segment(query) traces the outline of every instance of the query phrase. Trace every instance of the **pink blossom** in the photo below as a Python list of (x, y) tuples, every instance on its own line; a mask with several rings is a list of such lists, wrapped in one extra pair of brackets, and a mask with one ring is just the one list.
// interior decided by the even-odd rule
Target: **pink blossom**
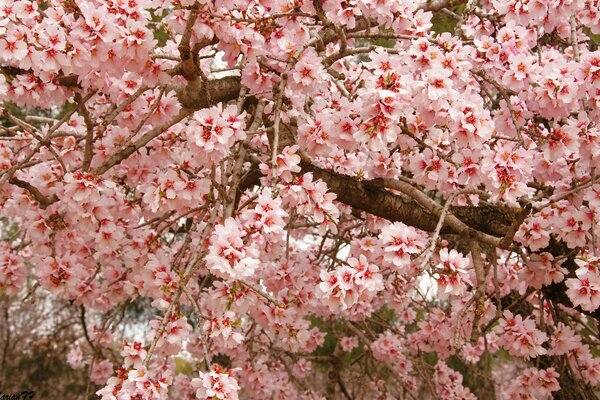
[(443, 362), (439, 361), (436, 366), (435, 370), (434, 379), (436, 390), (440, 399), (453, 399), (458, 398), (470, 400), (474, 400), (476, 398), (467, 387), (463, 386), (463, 376), (458, 372), (451, 369)]
[(353, 336), (347, 336), (349, 337), (345, 337), (341, 338), (340, 343), (342, 350), (346, 352), (350, 352), (351, 351), (358, 346), (358, 338)]
[(540, 370), (535, 368), (528, 368), (518, 377), (515, 383), (511, 387), (509, 391), (509, 396), (523, 398), (549, 399), (552, 395), (552, 393), (560, 389), (558, 379), (560, 375), (554, 368), (548, 368), (544, 370)]
[(17, 294), (23, 286), (25, 282), (26, 272), (22, 264), (23, 262), (17, 255), (12, 253), (10, 247), (4, 242), (0, 244), (0, 293), (3, 292), (9, 296)]
[(239, 387), (237, 380), (233, 377), (234, 371), (224, 369), (218, 365), (214, 365), (207, 373), (199, 372), (199, 378), (192, 379), (192, 386), (197, 389), (196, 396), (199, 399), (211, 399), (216, 398), (222, 400), (237, 400)]
[(570, 327), (562, 323), (559, 323), (557, 329), (552, 333), (551, 338), (550, 349), (547, 354), (556, 355), (560, 355), (567, 354), (571, 351), (581, 346), (581, 342), (582, 338)]
[(468, 259), (454, 249), (450, 250), (443, 248), (439, 253), (440, 265), (438, 265), (439, 275), (437, 279), (438, 289), (438, 294), (441, 299), (447, 299), (449, 295), (462, 295), (466, 290), (468, 286), (473, 286), (469, 269), (470, 263)]
[(523, 319), (521, 315), (514, 316), (510, 311), (506, 310), (503, 314), (504, 318), (500, 320), (498, 330), (501, 337), (500, 343), (511, 355), (523, 357), (528, 359), (540, 355), (544, 355), (548, 351), (541, 345), (549, 339), (546, 334), (536, 328), (535, 322), (530, 318)]
[(359, 259), (353, 258), (348, 258), (348, 265), (343, 265), (332, 272), (322, 271), (320, 275), (321, 281), (318, 287), (322, 301), (333, 311), (339, 308), (343, 310), (347, 309), (355, 305), (357, 301), (370, 301), (375, 294), (384, 288), (382, 277), (377, 266), (368, 263), (366, 257), (361, 255)]
[(107, 379), (112, 375), (113, 371), (113, 364), (108, 360), (104, 360), (95, 363), (92, 369), (90, 378), (94, 383), (98, 384), (102, 384), (106, 383)]
[(69, 365), (71, 368), (76, 369), (81, 369), (84, 367), (85, 363), (83, 359), (83, 354), (80, 347), (76, 346), (72, 348), (71, 349), (67, 355), (67, 361)]
[[(187, 318), (183, 317), (176, 319), (174, 314), (166, 324), (156, 343), (156, 349), (164, 354), (171, 355), (178, 353), (182, 346), (182, 344), (188, 337), (192, 329), (191, 325), (187, 323)], [(154, 341), (159, 332), (161, 324), (160, 320), (154, 320), (150, 322), (150, 326), (153, 330), (149, 336), (149, 341)]]
[(416, 229), (399, 222), (385, 226), (380, 235), (380, 240), (384, 248), (384, 258), (395, 266), (401, 268), (406, 268), (411, 262), (411, 256), (417, 254), (422, 251), (426, 243), (423, 236)]
[(240, 322), (236, 317), (235, 313), (228, 311), (221, 316), (212, 318), (204, 322), (203, 327), (203, 331), (214, 341), (225, 348), (230, 348), (238, 346), (244, 339), (244, 335), (235, 329), (236, 326), (239, 326)]
[(598, 269), (598, 259), (595, 258), (588, 261), (587, 260), (577, 259), (576, 262), (579, 267), (575, 272), (577, 278), (568, 278), (565, 282), (568, 289), (566, 293), (575, 306), (579, 306), (586, 311), (593, 311), (600, 307), (600, 277)]
[(235, 279), (240, 278), (244, 278), (252, 276), (259, 265), (259, 261), (255, 257), (256, 250), (250, 246), (246, 246), (242, 237), (246, 236), (238, 222), (232, 218), (228, 218), (223, 224), (217, 225), (211, 239), (211, 244), (207, 258), (207, 265), (217, 274)]

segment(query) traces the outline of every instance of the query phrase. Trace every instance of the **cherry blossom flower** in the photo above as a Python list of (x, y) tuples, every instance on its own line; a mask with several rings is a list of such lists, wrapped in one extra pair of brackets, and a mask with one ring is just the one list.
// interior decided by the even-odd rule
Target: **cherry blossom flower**
[(576, 262), (579, 267), (575, 272), (577, 278), (569, 278), (564, 282), (568, 288), (566, 293), (575, 306), (579, 306), (586, 311), (593, 311), (600, 307), (600, 278), (598, 268), (598, 259), (585, 260), (577, 259)]
[(415, 229), (402, 223), (397, 222), (389, 225), (383, 229), (380, 235), (380, 240), (384, 250), (384, 258), (398, 268), (406, 268), (411, 262), (411, 256), (417, 254), (422, 251), (426, 243), (423, 236)]
[(9, 296), (17, 294), (23, 286), (25, 282), (26, 272), (19, 257), (12, 253), (9, 247), (5, 242), (0, 245), (0, 292), (2, 292)]
[(67, 356), (67, 361), (69, 365), (71, 368), (76, 369), (81, 369), (83, 368), (85, 364), (81, 347), (77, 346), (73, 346), (75, 347), (72, 347)]
[(559, 323), (557, 329), (552, 333), (551, 338), (550, 349), (547, 354), (556, 355), (560, 355), (567, 354), (581, 346), (581, 336), (577, 335), (573, 329), (563, 323)]
[(358, 346), (358, 338), (353, 336), (349, 336), (347, 337), (342, 337), (340, 341), (340, 345), (343, 351), (348, 352), (352, 351), (352, 350)]
[(103, 360), (98, 363), (95, 363), (91, 371), (91, 379), (94, 383), (98, 384), (102, 384), (106, 383), (107, 379), (112, 375), (113, 371), (113, 364), (108, 360)]
[(256, 250), (250, 246), (246, 246), (243, 239), (245, 235), (239, 223), (234, 218), (228, 218), (223, 224), (217, 225), (211, 239), (211, 244), (207, 258), (207, 264), (210, 269), (219, 275), (235, 279), (248, 277), (252, 276), (259, 265), (259, 261), (256, 257)]
[(225, 400), (238, 400), (238, 390), (240, 389), (237, 381), (233, 375), (235, 371), (233, 370), (227, 370), (218, 365), (214, 365), (207, 373), (199, 372), (199, 378), (192, 379), (192, 386), (197, 389), (196, 396), (199, 399), (211, 399), (215, 398)]
[(344, 265), (338, 268), (332, 273), (323, 270), (320, 275), (321, 281), (318, 287), (322, 301), (333, 311), (338, 308), (345, 310), (355, 305), (357, 301), (368, 301), (378, 292), (384, 289), (382, 277), (377, 266), (368, 263), (366, 257), (361, 255), (359, 259), (353, 258), (348, 258), (348, 265)]
[(451, 369), (443, 362), (439, 361), (436, 365), (435, 373), (434, 377), (436, 390), (440, 399), (450, 399), (459, 398), (472, 400), (476, 398), (467, 387), (463, 386), (463, 376), (458, 372)]
[(501, 337), (500, 344), (512, 355), (524, 357), (528, 359), (543, 355), (548, 351), (541, 345), (549, 339), (546, 334), (536, 328), (535, 321), (529, 318), (523, 319), (521, 315), (514, 316), (510, 311), (506, 310), (503, 314), (504, 318), (500, 320), (500, 324), (498, 330)]
[(562, 261), (555, 261), (553, 256), (550, 253), (544, 252), (539, 254), (535, 253), (530, 256), (527, 266), (522, 272), (523, 279), (527, 280), (531, 286), (537, 289), (541, 288), (543, 286), (561, 282), (568, 273), (567, 269), (561, 266)]
[(444, 248), (439, 252), (440, 266), (438, 264), (439, 276), (436, 280), (438, 285), (438, 294), (442, 299), (446, 299), (450, 295), (462, 295), (466, 290), (468, 286), (474, 286), (468, 268), (470, 264), (468, 259), (454, 249), (450, 250)]
[(234, 328), (239, 325), (239, 321), (236, 317), (235, 313), (228, 311), (223, 314), (223, 317), (218, 317), (212, 318), (204, 322), (203, 327), (203, 331), (213, 340), (217, 338), (216, 343), (226, 348), (230, 348), (235, 347), (242, 343), (245, 336)]
[(547, 399), (551, 398), (552, 393), (560, 389), (558, 381), (560, 374), (553, 368), (548, 368), (544, 370), (540, 370), (535, 368), (527, 368), (517, 379), (514, 385), (512, 385), (509, 391), (509, 395), (512, 399), (516, 397), (521, 398), (526, 398)]
[(156, 336), (161, 334), (156, 342), (156, 349), (162, 353), (169, 355), (176, 354), (181, 348), (184, 341), (189, 335), (192, 329), (191, 325), (187, 323), (187, 318), (183, 317), (175, 319), (173, 315), (166, 325), (162, 333), (159, 331), (161, 324), (159, 320), (154, 320), (150, 322), (150, 326), (153, 330), (150, 334), (149, 341), (154, 341)]

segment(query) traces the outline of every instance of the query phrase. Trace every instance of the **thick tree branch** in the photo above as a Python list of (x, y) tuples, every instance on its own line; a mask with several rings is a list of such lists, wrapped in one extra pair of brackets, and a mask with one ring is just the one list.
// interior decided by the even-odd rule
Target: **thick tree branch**
[[(386, 190), (377, 181), (360, 181), (355, 178), (319, 168), (302, 162), (302, 172), (312, 172), (315, 178), (321, 179), (328, 184), (329, 190), (337, 194), (337, 200), (352, 207), (386, 219), (393, 222), (399, 221), (422, 230), (431, 232), (435, 230), (439, 217), (424, 208), (416, 201), (404, 196), (396, 195)], [(446, 233), (463, 233), (470, 229), (474, 229), (488, 236), (504, 236), (514, 217), (509, 211), (502, 211), (495, 207), (482, 205), (478, 207), (450, 207), (452, 218), (447, 217), (441, 232)], [(455, 222), (454, 226), (447, 222), (451, 219)]]
[(220, 102), (228, 101), (238, 98), (241, 88), (241, 80), (239, 76), (229, 76), (215, 80), (204, 82), (199, 78), (189, 81), (185, 87), (176, 89), (179, 101), (183, 107), (194, 111), (209, 107)]
[[(430, 232), (434, 231), (439, 220), (438, 216), (426, 210), (415, 201), (405, 196), (397, 195), (385, 190), (380, 182), (366, 181), (320, 168), (303, 160), (301, 164), (302, 173), (311, 172), (315, 179), (320, 179), (327, 183), (329, 190), (337, 195), (337, 201), (357, 209), (388, 220), (392, 222), (401, 222), (419, 229)], [(498, 241), (506, 235), (515, 218), (514, 212), (489, 205), (482, 204), (476, 207), (472, 206), (451, 206), (449, 210), (455, 218), (460, 220), (461, 224), (487, 235), (499, 236)], [(240, 192), (258, 184), (261, 174), (257, 166), (253, 166), (240, 181), (239, 188)], [(458, 233), (446, 222), (441, 229), (441, 233)]]
[(470, 245), (472, 259), (476, 277), (476, 282), (474, 299), (475, 303), (475, 311), (471, 336), (472, 341), (477, 338), (479, 321), (485, 310), (484, 302), (486, 287), (486, 273), (484, 268), (481, 249), (477, 240), (471, 240)]
[[(415, 199), (417, 203), (438, 218), (440, 217), (443, 211), (443, 207), (423, 192), (416, 187), (402, 181), (393, 179), (383, 179), (382, 181), (384, 186), (402, 193), (412, 199)], [(469, 226), (451, 213), (446, 217), (445, 224), (456, 233), (464, 235), (472, 236), (478, 240), (496, 247), (501, 247), (501, 238), (495, 237), (482, 232)]]

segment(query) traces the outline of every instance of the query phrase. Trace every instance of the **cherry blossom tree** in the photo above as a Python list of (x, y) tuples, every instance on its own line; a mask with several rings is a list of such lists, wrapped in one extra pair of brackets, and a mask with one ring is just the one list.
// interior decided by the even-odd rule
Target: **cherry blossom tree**
[[(600, 6), (597, 0), (312, 0), (1, 0), (0, 9), (0, 216), (5, 233), (0, 244), (0, 297), (15, 305), (41, 292), (81, 312), (82, 333), (63, 358), (85, 377), (86, 398), (117, 399), (572, 399), (594, 399), (600, 384), (600, 179)], [(127, 309), (143, 307), (142, 319), (125, 330)]]

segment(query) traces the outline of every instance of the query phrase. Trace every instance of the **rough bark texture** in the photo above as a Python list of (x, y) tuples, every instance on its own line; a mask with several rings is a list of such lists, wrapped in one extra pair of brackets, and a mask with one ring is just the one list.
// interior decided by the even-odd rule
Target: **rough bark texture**
[(199, 110), (216, 104), (220, 102), (226, 102), (238, 98), (241, 88), (241, 80), (239, 76), (228, 76), (219, 79), (206, 81), (206, 82), (199, 78), (189, 81), (186, 86), (177, 90), (178, 98), (182, 106), (188, 109), (195, 110)]
[[(425, 231), (433, 231), (439, 219), (424, 209), (414, 200), (395, 194), (368, 181), (360, 181), (355, 178), (319, 168), (310, 164), (302, 163), (302, 172), (312, 172), (315, 177), (321, 179), (328, 184), (329, 190), (337, 194), (337, 200), (354, 208), (394, 222), (398, 221)], [(488, 234), (503, 237), (514, 218), (514, 214), (491, 206), (481, 206), (479, 207), (451, 207), (450, 211), (467, 225)], [(444, 226), (441, 233), (452, 233), (452, 230)]]

